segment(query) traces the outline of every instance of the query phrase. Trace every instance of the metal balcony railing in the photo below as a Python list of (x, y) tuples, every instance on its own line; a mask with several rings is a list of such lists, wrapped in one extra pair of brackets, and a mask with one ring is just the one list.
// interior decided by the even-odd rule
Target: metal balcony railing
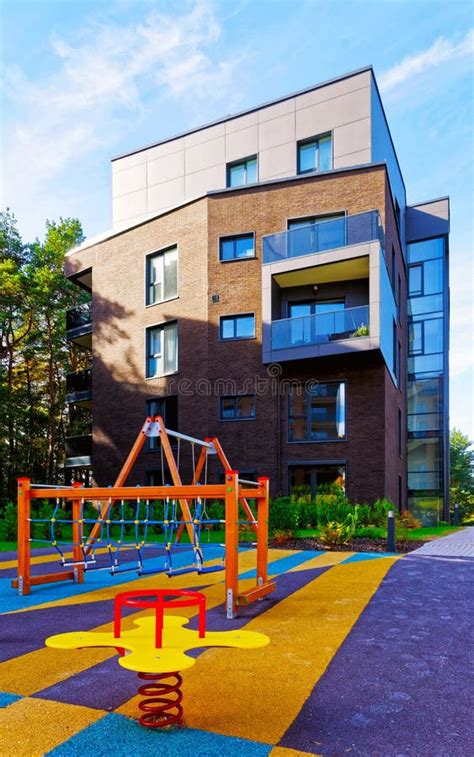
[(378, 211), (368, 211), (368, 212), (347, 216), (332, 220), (313, 223), (303, 227), (276, 234), (263, 237), (263, 264), (273, 263), (306, 255), (377, 240), (383, 245), (384, 235)]
[(79, 330), (83, 333), (85, 329), (92, 328), (92, 305), (91, 301), (86, 303), (83, 303), (70, 308), (66, 312), (66, 328), (67, 332), (75, 332)]
[(342, 339), (355, 338), (369, 335), (369, 305), (362, 306), (329, 312), (322, 314), (316, 314), (273, 321), (271, 325), (271, 340), (272, 350), (285, 349), (320, 344)]
[(90, 401), (92, 397), (92, 372), (90, 368), (85, 370), (79, 371), (67, 374), (66, 379), (66, 401), (69, 403), (76, 403)]

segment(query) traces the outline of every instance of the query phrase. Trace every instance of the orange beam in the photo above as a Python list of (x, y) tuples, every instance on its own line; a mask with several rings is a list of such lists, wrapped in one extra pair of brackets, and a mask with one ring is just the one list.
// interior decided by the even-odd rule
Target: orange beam
[(17, 483), (17, 500), (18, 504), (17, 508), (18, 528), (18, 578), (16, 587), (20, 595), (26, 595), (30, 594), (31, 576), (30, 519), (30, 479), (26, 478), (18, 478)]
[(262, 477), (258, 479), (259, 487), (264, 488), (265, 496), (257, 500), (258, 527), (257, 536), (257, 585), (262, 586), (267, 583), (268, 573), (268, 529), (269, 507), (269, 479)]
[(274, 590), (276, 586), (274, 582), (270, 582), (263, 585), (255, 587), (237, 595), (237, 605), (248, 605), (254, 601), (262, 598), (270, 593)]
[(235, 471), (227, 470), (225, 476), (225, 540), (226, 552), (225, 575), (225, 594), (226, 614), (227, 618), (231, 619), (236, 617), (237, 605), (238, 581), (238, 536), (239, 532), (238, 515), (238, 473)]
[[(73, 562), (80, 563), (83, 559), (83, 553), (80, 545), (83, 540), (83, 522), (81, 516), (82, 504), (80, 499), (76, 499), (72, 501), (72, 520), (73, 558)], [(77, 583), (84, 583), (84, 565), (76, 565), (74, 568), (74, 578)]]
[[(224, 484), (216, 485), (202, 485), (194, 486), (190, 484), (184, 484), (180, 486), (166, 487), (158, 487), (154, 486), (142, 487), (131, 486), (114, 488), (110, 487), (83, 488), (80, 496), (87, 501), (106, 499), (135, 499), (139, 496), (141, 499), (150, 498), (162, 499), (172, 496), (177, 499), (182, 498), (194, 499), (199, 498), (224, 498), (225, 488)], [(31, 489), (31, 499), (54, 499), (58, 497), (70, 500), (77, 498), (77, 493), (70, 489)], [(244, 490), (243, 493), (247, 495), (250, 490)]]
[[(30, 578), (30, 586), (38, 585), (66, 580), (74, 579), (74, 571), (68, 571), (32, 576)], [(11, 583), (13, 588), (18, 588), (19, 583), (18, 579), (14, 579)]]

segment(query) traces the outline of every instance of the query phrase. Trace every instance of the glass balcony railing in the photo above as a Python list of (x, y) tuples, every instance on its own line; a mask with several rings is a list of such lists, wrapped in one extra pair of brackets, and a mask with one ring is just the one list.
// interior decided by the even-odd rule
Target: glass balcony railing
[(377, 240), (383, 245), (383, 230), (378, 211), (369, 211), (364, 213), (342, 217), (338, 219), (313, 223), (303, 227), (272, 235), (263, 238), (263, 263), (267, 264), (315, 253), (325, 252), (329, 250)]
[(66, 328), (67, 332), (75, 332), (79, 330), (83, 333), (86, 328), (92, 328), (92, 302), (87, 302), (75, 306), (68, 309), (66, 313)]
[(321, 344), (343, 339), (369, 336), (369, 305), (356, 307), (320, 314), (308, 315), (273, 321), (271, 325), (271, 338), (272, 350), (284, 349)]
[(66, 401), (69, 403), (82, 403), (89, 402), (92, 398), (92, 372), (90, 368), (85, 370), (79, 371), (67, 374), (66, 379)]

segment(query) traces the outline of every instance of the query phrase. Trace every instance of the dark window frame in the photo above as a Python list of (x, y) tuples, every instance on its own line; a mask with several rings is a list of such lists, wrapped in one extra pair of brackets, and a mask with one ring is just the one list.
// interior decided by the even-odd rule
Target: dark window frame
[[(145, 307), (150, 307), (174, 300), (179, 298), (179, 248), (177, 243), (155, 251), (145, 254)], [(176, 294), (157, 300), (151, 301), (149, 296), (150, 292), (150, 263), (152, 259), (160, 257), (165, 258), (166, 253), (176, 249), (176, 265), (177, 269), (176, 282)], [(164, 275), (163, 277), (163, 291), (164, 289)]]
[[(256, 419), (256, 394), (241, 394), (239, 395), (223, 395), (219, 397), (219, 417), (220, 421), (225, 422), (252, 421)], [(234, 415), (234, 417), (229, 418), (223, 417), (223, 402), (226, 400), (235, 400), (235, 410), (237, 413), (238, 400), (243, 398), (253, 398), (253, 415), (241, 416)]]
[[(233, 314), (219, 316), (219, 341), (224, 342), (239, 341), (243, 341), (247, 340), (256, 339), (256, 321), (255, 312), (247, 312), (243, 313)], [(223, 326), (224, 322), (229, 321), (233, 319), (243, 318), (246, 317), (252, 317), (253, 319), (254, 331), (253, 336), (242, 336), (244, 337), (237, 336), (227, 337), (223, 337)], [(234, 324), (234, 333), (236, 332), (235, 323)]]
[(313, 136), (309, 138), (298, 140), (296, 144), (296, 171), (297, 175), (305, 175), (311, 173), (321, 173), (321, 169), (317, 166), (316, 168), (312, 169), (301, 170), (300, 166), (301, 162), (300, 157), (300, 148), (313, 144), (318, 143), (318, 164), (319, 164), (319, 141), (326, 137), (330, 137), (331, 151), (331, 166), (329, 170), (334, 170), (334, 135), (332, 130), (331, 130)]
[[(297, 444), (308, 444), (341, 443), (347, 442), (348, 438), (348, 430), (347, 426), (348, 414), (348, 394), (347, 389), (348, 383), (346, 379), (340, 380), (329, 380), (321, 382), (318, 385), (334, 384), (339, 385), (344, 384), (344, 435), (340, 437), (333, 437), (322, 439), (303, 439), (291, 440), (290, 435), (291, 407), (291, 390), (288, 394), (287, 405), (287, 420), (286, 424), (287, 434), (287, 443), (292, 445)], [(309, 417), (311, 409), (310, 403), (308, 408), (306, 407), (307, 401), (306, 396), (308, 392), (304, 392), (305, 396), (305, 416), (306, 424), (310, 423)]]
[[(341, 460), (323, 459), (325, 460), (309, 461), (305, 460), (301, 461), (289, 461), (286, 466), (287, 470), (287, 492), (291, 493), (291, 468), (302, 467), (300, 468), (308, 467), (313, 469), (311, 472), (311, 482), (310, 484), (312, 496), (316, 496), (317, 492), (316, 468), (318, 467), (331, 466), (344, 468), (344, 488), (347, 493), (347, 486), (349, 465), (347, 459)], [(313, 490), (313, 481), (316, 480), (315, 488)]]
[[(145, 376), (146, 380), (165, 377), (167, 376), (174, 375), (179, 372), (179, 330), (178, 319), (171, 319), (166, 321), (165, 321), (145, 327)], [(176, 325), (176, 366), (175, 370), (158, 374), (153, 374), (149, 373), (149, 362), (151, 358), (150, 347), (150, 333), (156, 329), (164, 329), (169, 325)], [(163, 356), (163, 362), (165, 359), (163, 354)]]
[[(258, 183), (259, 177), (259, 168), (258, 153), (233, 161), (226, 164), (226, 188), (233, 188), (246, 186), (253, 185)], [(231, 169), (244, 164), (245, 168), (245, 176), (246, 180), (243, 184), (235, 185), (231, 185), (230, 180), (231, 173)], [(255, 182), (248, 182), (247, 179), (248, 168), (247, 165), (251, 160), (256, 160), (256, 178)]]
[[(256, 237), (255, 232), (246, 232), (238, 234), (227, 235), (219, 237), (218, 246), (218, 252), (219, 262), (224, 263), (241, 262), (247, 260), (251, 260), (256, 258)], [(241, 239), (245, 239), (246, 238), (252, 238), (253, 244), (253, 255), (242, 257), (235, 256), (231, 258), (225, 259), (222, 258), (222, 242), (235, 242)]]

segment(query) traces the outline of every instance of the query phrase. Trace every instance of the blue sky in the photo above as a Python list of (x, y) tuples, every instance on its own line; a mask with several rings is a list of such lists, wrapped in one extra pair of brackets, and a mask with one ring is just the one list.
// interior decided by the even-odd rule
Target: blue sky
[(473, 3), (409, 0), (367, 2), (339, 0), (201, 0), (185, 2), (157, 2), (153, 0), (2, 0), (3, 87), (2, 92), (2, 205), (13, 208), (25, 241), (44, 234), (44, 220), (73, 215), (79, 218), (88, 237), (111, 227), (110, 157), (185, 129), (370, 64), (374, 66), (407, 187), (409, 203), (450, 194), (452, 215), (451, 256), (451, 422), (474, 437), (473, 408), (474, 327), (472, 298), (473, 254)]

